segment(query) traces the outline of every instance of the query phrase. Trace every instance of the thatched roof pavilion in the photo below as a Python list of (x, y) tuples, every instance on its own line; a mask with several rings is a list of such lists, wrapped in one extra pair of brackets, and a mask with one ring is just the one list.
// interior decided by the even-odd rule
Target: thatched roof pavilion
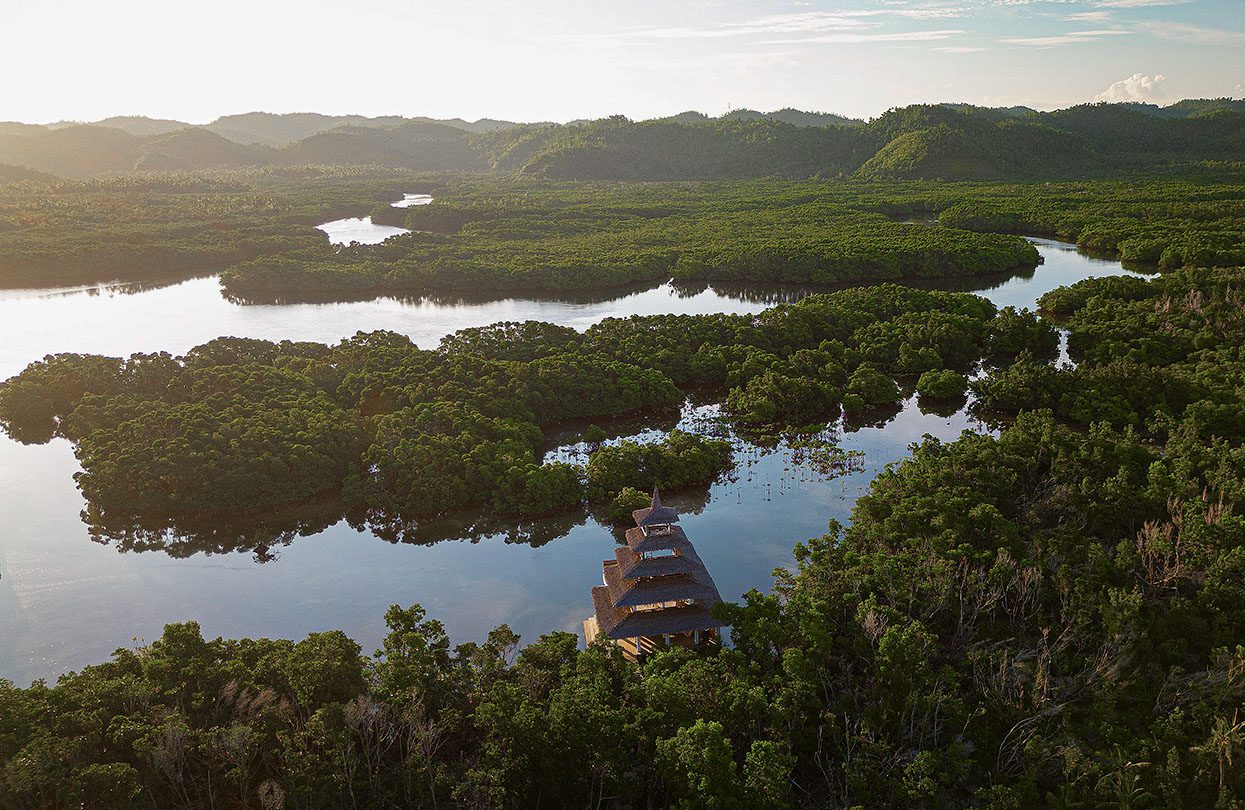
[(677, 526), (678, 514), (673, 508), (663, 505), (658, 491), (654, 489), (651, 506), (632, 512), (637, 525), (626, 532), (626, 545), (615, 549), (615, 559), (603, 561), (603, 585), (592, 588), (594, 615), (584, 622), (585, 640), (589, 643), (599, 637), (604, 637), (622, 648), (629, 657), (638, 660), (646, 654), (669, 645), (696, 646), (718, 643), (719, 622), (710, 615), (712, 606), (721, 601), (716, 585), (683, 530)]

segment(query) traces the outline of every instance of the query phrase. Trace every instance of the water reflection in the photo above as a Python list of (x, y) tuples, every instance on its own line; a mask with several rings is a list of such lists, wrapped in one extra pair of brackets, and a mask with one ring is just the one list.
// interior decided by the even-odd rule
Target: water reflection
[(390, 204), (392, 208), (407, 208), (429, 204), (433, 201), (433, 197), (429, 194), (423, 193), (405, 193), (402, 199)]
[[(459, 640), (480, 639), (495, 625), (506, 622), (529, 639), (553, 629), (578, 630), (585, 610), (585, 586), (596, 581), (614, 542), (611, 530), (589, 513), (507, 525), (480, 513), (411, 525), (377, 516), (347, 515), (330, 497), (288, 515), (206, 526), (94, 527), (83, 522), (85, 503), (72, 478), (79, 468), (65, 439), (29, 447), (0, 436), (0, 677), (24, 683), (105, 659), (113, 649), (158, 636), (164, 622), (197, 619), (206, 635), (300, 637), (309, 632), (340, 627), (370, 650), (381, 639), (383, 610), (390, 604), (420, 602)], [(220, 335), (333, 342), (361, 330), (392, 329), (429, 348), (456, 329), (504, 320), (542, 319), (582, 329), (606, 317), (679, 312), (755, 312), (808, 292), (659, 287), (592, 302), (503, 300), (488, 302), (377, 301), (293, 306), (238, 306), (223, 299), (215, 278), (131, 291), (106, 286), (72, 290), (0, 293), (0, 379), (49, 352), (74, 351), (117, 355), (160, 350), (178, 354)], [(896, 413), (848, 422), (838, 440), (843, 449), (860, 453), (846, 474), (826, 478), (788, 446), (737, 445), (737, 473), (707, 489), (669, 496), (726, 600), (769, 585), (772, 569), (790, 564), (793, 543), (821, 534), (830, 518), (844, 521), (873, 476), (927, 434), (950, 441), (966, 429), (987, 429), (968, 415), (964, 403), (929, 403), (912, 395)], [(1080, 255), (1068, 245), (1036, 239), (1045, 262), (1034, 274), (990, 281), (975, 290), (1001, 306), (1032, 307), (1041, 293), (1083, 278), (1121, 273), (1120, 264)], [(670, 429), (668, 421), (612, 425), (614, 438)], [(550, 453), (579, 453), (575, 425), (550, 438)]]
[(343, 505), (335, 495), (329, 494), (317, 499), (311, 499), (276, 510), (237, 515), (215, 515), (203, 519), (185, 518), (174, 521), (152, 520), (127, 516), (123, 521), (101, 515), (88, 503), (81, 514), (91, 540), (102, 545), (110, 545), (122, 552), (161, 552), (173, 558), (184, 559), (198, 554), (211, 555), (250, 553), (257, 563), (271, 562), (279, 557), (279, 549), (290, 545), (294, 540), (319, 534), (347, 517)]
[(315, 227), (327, 234), (331, 244), (340, 245), (360, 244), (365, 245), (372, 245), (381, 243), (393, 236), (410, 233), (408, 229), (398, 227), (375, 224), (370, 216), (359, 218), (345, 218), (328, 222)]
[[(563, 537), (590, 519), (605, 526), (604, 504), (591, 504), (587, 513), (577, 510), (530, 520), (497, 517), (480, 508), (432, 518), (410, 519), (373, 510), (349, 509), (337, 493), (328, 493), (275, 510), (164, 520), (127, 517), (121, 520), (101, 514), (88, 503), (81, 515), (92, 540), (124, 552), (161, 552), (173, 558), (249, 553), (258, 564), (279, 560), (281, 550), (299, 538), (312, 537), (341, 522), (360, 533), (392, 544), (427, 545), (447, 541), (481, 542), (488, 539), (537, 547)], [(728, 485), (751, 479), (761, 459), (773, 453), (784, 453), (783, 473), (803, 480), (826, 479), (852, 471), (852, 464), (831, 464), (825, 449), (837, 449), (838, 431), (831, 426), (821, 433), (792, 440), (751, 441), (736, 434), (724, 419), (719, 404), (688, 402), (678, 415), (633, 416), (597, 424), (607, 438), (589, 444), (578, 435), (588, 423), (566, 425), (550, 436), (542, 461), (586, 465), (592, 450), (624, 441), (651, 443), (662, 441), (673, 429), (729, 440), (734, 449), (735, 469), (721, 477), (719, 484)], [(709, 501), (711, 488), (704, 485), (679, 493), (686, 511), (699, 515)]]
[(962, 411), (967, 407), (969, 397), (962, 395), (954, 398), (943, 399), (922, 397), (917, 397), (917, 406), (922, 413), (946, 417), (950, 417)]

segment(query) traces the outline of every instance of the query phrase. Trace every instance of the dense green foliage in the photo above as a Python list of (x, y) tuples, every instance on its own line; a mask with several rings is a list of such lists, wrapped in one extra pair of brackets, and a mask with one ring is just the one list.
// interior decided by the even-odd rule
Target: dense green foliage
[(1039, 262), (1035, 249), (1020, 239), (895, 221), (878, 210), (891, 193), (903, 200), (908, 190), (813, 183), (645, 184), (610, 185), (458, 179), (438, 188), (434, 204), (408, 209), (377, 208), (371, 213), (376, 221), (402, 225), (416, 231), (373, 246), (319, 247), (266, 257), (231, 268), (222, 278), (227, 294), (247, 302), (438, 293), (478, 294), (483, 290), (561, 293), (673, 280), (685, 285), (716, 282), (825, 284), (861, 280), (961, 277), (1025, 269)]
[(592, 453), (586, 469), (590, 497), (596, 501), (612, 495), (626, 503), (626, 490), (659, 488), (666, 491), (679, 490), (714, 478), (720, 471), (733, 467), (732, 448), (729, 441), (703, 438), (680, 430), (673, 430), (663, 444), (648, 444), (626, 441), (600, 448)]
[(395, 188), (409, 190), (409, 174), (393, 171), (310, 168), (284, 170), (190, 174), (149, 174), (76, 182), (62, 181), (5, 185), (0, 176), (0, 286), (52, 286), (91, 282), (181, 278), (218, 272), (231, 264), (264, 255), (325, 243), (324, 234), (314, 229), (315, 224), (357, 213), (361, 207), (398, 198)]
[[(1019, 185), (748, 180), (706, 183), (575, 183), (521, 178), (420, 175), (372, 169), (289, 169), (201, 174), (123, 176), (87, 182), (0, 183), (0, 284), (12, 286), (181, 277), (230, 269), (223, 275), (227, 294), (244, 301), (278, 301), (449, 293), (468, 296), (582, 294), (669, 280), (690, 288), (710, 283), (823, 284), (908, 278), (957, 279), (1025, 270), (1038, 262), (1036, 250), (1012, 234), (1036, 233), (1074, 240), (1089, 251), (1118, 252), (1124, 260), (1172, 268), (1186, 264), (1233, 265), (1243, 261), (1245, 224), (1239, 171), (1223, 168), (1200, 179)], [(329, 219), (370, 213), (374, 221), (417, 230), (374, 246), (333, 247), (313, 225)], [(434, 193), (433, 205), (394, 209), (389, 202), (411, 189)], [(942, 228), (913, 222), (938, 213)]]
[(361, 333), (334, 346), (221, 337), (180, 356), (138, 354), (124, 359), (77, 355), (49, 355), (0, 387), (0, 423), (18, 440), (38, 443), (58, 434), (74, 441), (91, 526), (130, 547), (159, 546), (159, 527), (203, 523), (211, 516), (256, 513), (341, 493), (344, 510), (388, 536), (398, 536), (428, 520), (469, 509), (520, 519), (577, 510), (586, 502), (607, 502), (626, 487), (675, 489), (708, 483), (734, 463), (727, 443), (675, 431), (662, 443), (596, 446), (585, 468), (545, 460), (545, 430), (562, 425), (675, 412), (693, 391), (725, 400), (729, 414), (743, 429), (771, 433), (838, 420), (843, 388), (877, 406), (898, 397), (892, 374), (973, 365), (986, 351), (995, 307), (977, 296), (883, 285), (814, 296), (755, 315), (653, 316), (606, 320), (582, 333), (548, 323), (503, 323), (455, 332), (435, 351), (421, 350), (394, 332)]
[(969, 197), (941, 209), (938, 222), (948, 226), (982, 231), (1050, 236), (1073, 242), (1086, 251), (1117, 256), (1126, 263), (1172, 269), (1184, 266), (1235, 266), (1245, 263), (1245, 210), (1240, 183), (1213, 185), (1175, 181), (1160, 183), (1105, 183), (1069, 184), (1035, 187), (996, 187), (990, 196)]
[[(751, 593), (719, 614), (732, 625), (733, 646), (707, 655), (677, 650), (653, 656), (637, 669), (605, 645), (578, 650), (574, 635), (550, 634), (514, 654), (519, 638), (502, 626), (483, 643), (457, 646), (418, 607), (389, 610), (385, 644), (370, 658), (340, 632), (314, 634), (301, 641), (205, 641), (194, 624), (169, 625), (159, 641), (48, 685), (0, 686), (0, 800), (11, 807), (128, 806), (282, 805), (288, 807), (912, 807), (1235, 807), (1245, 800), (1245, 717), (1245, 522), (1236, 510), (1245, 494), (1245, 420), (1240, 419), (1245, 323), (1239, 293), (1245, 270), (1187, 270), (1150, 281), (1095, 280), (1047, 298), (1066, 313), (1077, 367), (1064, 372), (1025, 351), (975, 385), (990, 402), (996, 386), (1042, 367), (1072, 389), (1068, 403), (1105, 402), (1106, 420), (1056, 401), (1059, 413), (1025, 407), (997, 436), (968, 432), (952, 443), (925, 438), (909, 459), (880, 473), (854, 508), (851, 525), (796, 547), (794, 570), (779, 569), (773, 594)], [(899, 294), (856, 290), (815, 304), (839, 309), (838, 329), (872, 300), (872, 314), (915, 303)], [(1198, 395), (1177, 397), (1143, 376), (1164, 373)], [(972, 298), (944, 297), (941, 311), (972, 306)], [(803, 312), (793, 306), (773, 315), (794, 327)]]
[(950, 369), (938, 371), (927, 371), (921, 374), (916, 386), (917, 393), (924, 399), (951, 399), (962, 397), (968, 387), (968, 380), (964, 375)]
[[(322, 116), (237, 116), (208, 127), (170, 130), (171, 122), (120, 119), (111, 125), (55, 128), (26, 127), (0, 132), (0, 199), (0, 286), (35, 285), (182, 277), (240, 266), (225, 276), (229, 293), (244, 301), (399, 294), (581, 291), (675, 279), (681, 282), (822, 283), (914, 277), (958, 277), (1030, 267), (1037, 256), (1018, 240), (963, 231), (1056, 234), (1090, 248), (1165, 267), (1240, 264), (1242, 260), (1241, 111), (1224, 105), (1165, 116), (1120, 105), (1091, 105), (1050, 113), (936, 106), (894, 109), (866, 125), (809, 126), (743, 115), (724, 120), (632, 122), (618, 118), (565, 126), (508, 126), (501, 122), (438, 122), (425, 119), (332, 120)], [(378, 222), (409, 225), (421, 232), (372, 248), (333, 249), (310, 225), (370, 209)], [(960, 187), (893, 182), (918, 179), (1045, 180), (1148, 171), (1147, 179), (1125, 183)], [(394, 210), (387, 202), (416, 187), (437, 193), (434, 206)], [(566, 181), (736, 181), (706, 185), (558, 183)], [(941, 230), (886, 219), (941, 212)], [(1181, 176), (1205, 175), (1206, 182), (1158, 180), (1175, 161)], [(100, 176), (88, 182), (58, 182), (42, 172)], [(414, 172), (472, 172), (468, 179), (410, 175)]]
[[(1235, 174), (1224, 171), (1217, 179), (1024, 185), (744, 181), (725, 183), (554, 183), (517, 179), (456, 178), (437, 186), (433, 204), (400, 210), (382, 204), (371, 212), (374, 220), (415, 230), (379, 245), (336, 249), (322, 246), (263, 257), (232, 268), (222, 276), (227, 294), (244, 301), (280, 301), (443, 293), (477, 295), (484, 291), (558, 294), (669, 280), (690, 288), (711, 284), (822, 284), (906, 278), (955, 279), (1019, 271), (1038, 263), (1036, 250), (1021, 240), (980, 231), (1045, 234), (1072, 240), (1095, 252), (1119, 252), (1126, 261), (1172, 268), (1185, 264), (1232, 265), (1245, 260), (1245, 196)], [(943, 228), (906, 221), (938, 214)]]
[(1211, 269), (1189, 268), (1148, 281), (1117, 278), (1091, 279), (1046, 295), (1040, 302), (1045, 309), (1062, 313), (1069, 333), (1068, 352), (1078, 364), (1073, 368), (1054, 368), (1025, 354), (1012, 366), (975, 384), (980, 408), (1001, 412), (1047, 407), (1063, 418), (1082, 425), (1105, 422), (1120, 428), (1152, 429), (1161, 438), (1174, 429), (1176, 421), (1209, 442), (1213, 437), (1236, 442), (1245, 437), (1245, 409), (1241, 397), (1243, 374), (1240, 343), (1232, 338), (1245, 326), (1245, 309), (1238, 291), (1245, 276), (1239, 268)]
[[(756, 315), (658, 316), (608, 320), (582, 333), (547, 323), (501, 324), (457, 333), (429, 352), (390, 332), (363, 333), (334, 346), (221, 338), (176, 357), (51, 355), (0, 387), (0, 423), (20, 441), (73, 440), (91, 521), (98, 526), (260, 513), (338, 493), (347, 507), (391, 533), (471, 507), (523, 519), (600, 504), (620, 516), (645, 488), (702, 484), (732, 465), (728, 444), (675, 431), (660, 443), (609, 443), (598, 422), (672, 412), (690, 394), (714, 396), (739, 428), (778, 431), (893, 406), (913, 379), (922, 398), (955, 397), (984, 358), (984, 375), (971, 384), (974, 412), (1001, 429), (944, 443), (928, 437), (874, 480), (845, 527), (796, 547), (794, 567), (777, 571), (774, 589), (719, 608), (735, 643), (711, 655), (672, 650), (633, 668), (614, 651), (555, 632), (522, 649), (508, 628), (457, 648), (418, 607), (390, 609), (383, 648), (370, 657), (340, 631), (300, 640), (204, 640), (195, 624), (169, 625), (160, 640), (49, 685), (0, 685), (0, 806), (9, 807), (920, 807), (1240, 807), (1245, 796), (1245, 523), (1245, 312), (1240, 183), (1191, 181), (967, 186), (776, 183), (620, 187), (453, 181), (439, 187), (438, 204), (401, 214), (424, 233), (375, 248), (284, 254), (237, 271), (288, 274), (263, 291), (469, 289), (523, 274), (557, 289), (662, 278), (823, 280), (980, 272), (1022, 250), (1018, 241), (969, 231), (1047, 232), (1170, 270), (1154, 279), (1094, 278), (1042, 297), (1043, 320), (972, 296), (882, 285), (818, 295)], [(1092, 107), (1047, 114), (997, 113), (966, 126), (940, 109), (900, 112), (844, 138), (890, 137), (866, 165), (871, 175), (988, 174), (1014, 158), (1027, 173), (1043, 155), (1138, 156), (1160, 142), (1168, 155), (1206, 156), (1238, 113), (1197, 110), (1164, 119), (1137, 110)], [(501, 132), (505, 159), (545, 173), (625, 170), (634, 143), (687, 136), (679, 129), (612, 121), (577, 132)], [(365, 177), (289, 204), (314, 216), (367, 190), (385, 214), (387, 194)], [(550, 428), (581, 432), (595, 446), (585, 467), (544, 460)], [(219, 211), (193, 221), (186, 254), (208, 255), (217, 218), (229, 243), (250, 244)], [(762, 171), (830, 135), (784, 133), (752, 156)], [(772, 122), (706, 123), (711, 142), (770, 131)], [(194, 197), (161, 192), (133, 210), (170, 204), (167, 225)], [(1055, 319), (1067, 329), (1071, 366), (1055, 366)], [(940, 212), (944, 227), (909, 226), (892, 219)], [(688, 136), (686, 160), (722, 157)], [(85, 254), (85, 241), (52, 256), (46, 268)], [(17, 244), (30, 257), (48, 249), (37, 235)], [(110, 233), (130, 215), (113, 212), (94, 237)], [(0, 224), (31, 210), (20, 195)], [(280, 205), (265, 228), (297, 219)], [(249, 202), (221, 205), (245, 223)], [(376, 134), (332, 133), (350, 145)], [(204, 206), (225, 199), (201, 187)]]

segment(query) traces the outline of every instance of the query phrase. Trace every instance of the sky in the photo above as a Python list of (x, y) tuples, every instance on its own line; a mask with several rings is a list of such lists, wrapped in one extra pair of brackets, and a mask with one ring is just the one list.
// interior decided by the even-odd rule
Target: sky
[(1190, 97), (1245, 96), (1245, 0), (562, 0), (338, 0), (215, 0), (211, 3), (131, 0), (0, 0), (0, 119), (42, 123), (138, 114), (203, 124), (221, 115), (252, 110), (562, 121), (622, 113), (637, 120), (693, 109), (716, 115), (742, 106), (766, 111), (788, 107), (869, 118), (897, 105), (945, 101), (1051, 109), (1093, 100), (1168, 102)]

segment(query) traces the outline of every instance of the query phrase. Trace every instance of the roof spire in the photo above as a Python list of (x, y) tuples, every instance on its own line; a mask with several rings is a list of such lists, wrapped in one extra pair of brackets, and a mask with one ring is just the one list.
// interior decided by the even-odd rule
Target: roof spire
[(644, 527), (669, 525), (678, 521), (677, 511), (662, 504), (658, 487), (653, 488), (651, 506), (633, 511), (632, 515), (638, 526)]

